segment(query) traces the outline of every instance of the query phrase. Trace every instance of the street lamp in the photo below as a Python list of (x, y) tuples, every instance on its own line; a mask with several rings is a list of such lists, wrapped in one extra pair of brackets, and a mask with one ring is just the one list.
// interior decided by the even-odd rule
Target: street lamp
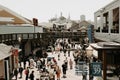
[(21, 42), (22, 38), (20, 37), (18, 37), (19, 44)]
[[(22, 38), (20, 36), (18, 37), (18, 42), (19, 42), (19, 48), (18, 48), (18, 52), (22, 50), (20, 50), (21, 42), (22, 41)], [(20, 60), (19, 60), (19, 63), (21, 67), (21, 59), (20, 58), (22, 58), (23, 57), (23, 55), (20, 55), (20, 53), (19, 53), (19, 58)], [(20, 56), (22, 56), (22, 57), (20, 57)]]

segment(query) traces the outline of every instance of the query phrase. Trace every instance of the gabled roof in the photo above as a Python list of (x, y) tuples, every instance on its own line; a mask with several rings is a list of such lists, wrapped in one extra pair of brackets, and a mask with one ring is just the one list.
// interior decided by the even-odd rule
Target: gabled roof
[(63, 16), (60, 16), (59, 19), (61, 20), (65, 20), (67, 19)]
[(0, 21), (0, 24), (5, 24), (9, 23), (16, 24), (31, 24), (31, 22), (27, 19), (23, 17), (15, 12), (1, 5), (0, 6), (0, 17), (7, 18), (11, 18), (12, 21), (8, 21), (10, 22), (6, 21), (2, 20), (4, 21)]
[(77, 30), (79, 26), (79, 24), (78, 23), (74, 23), (73, 21), (72, 26), (71, 28), (70, 26), (70, 30)]
[(79, 28), (77, 29), (79, 30), (87, 30), (87, 27), (83, 26)]
[(84, 28), (85, 30), (87, 26), (88, 28), (89, 25), (93, 25), (92, 24), (86, 21), (80, 21), (82, 22), (78, 23), (73, 22), (73, 24), (71, 28), (69, 29), (74, 30), (80, 30)]
[(85, 21), (81, 21), (79, 24), (79, 27), (85, 26), (86, 27), (92, 24), (88, 23), (90, 22)]

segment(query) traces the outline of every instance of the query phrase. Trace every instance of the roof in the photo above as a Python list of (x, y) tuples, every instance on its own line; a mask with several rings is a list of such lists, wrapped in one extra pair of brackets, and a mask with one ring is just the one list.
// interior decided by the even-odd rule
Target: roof
[(96, 43), (92, 43), (90, 44), (92, 48), (93, 47), (95, 49), (120, 49), (120, 44), (119, 43), (111, 42), (100, 42)]
[(67, 19), (63, 16), (60, 16), (59, 19), (61, 20), (65, 20)]
[(73, 24), (71, 28), (70, 29), (76, 30), (80, 30), (84, 28), (84, 29), (88, 29), (86, 28), (90, 25), (92, 25), (92, 24), (86, 21), (82, 21), (79, 23), (73, 22)]
[(72, 30), (77, 30), (79, 26), (79, 24), (74, 21), (72, 21), (72, 26), (69, 28)]
[(99, 9), (94, 13), (97, 13), (98, 11), (102, 11), (101, 10), (106, 8), (107, 7), (112, 5), (110, 4), (113, 4), (118, 1), (120, 0), (114, 0), (110, 2), (110, 3), (103, 7)]
[[(13, 23), (18, 24), (16, 23), (23, 24), (30, 24), (31, 22), (31, 21), (25, 18), (13, 11), (1, 5), (0, 6), (0, 17), (10, 18), (15, 21), (13, 22), (14, 21), (10, 22), (11, 23)], [(4, 21), (2, 22), (0, 22), (1, 24), (6, 22)]]
[(13, 54), (10, 52), (12, 48), (12, 46), (9, 46), (5, 44), (1, 43), (0, 46), (0, 60), (4, 59), (10, 56), (11, 55)]
[(86, 27), (87, 27), (92, 24), (86, 21), (82, 21), (79, 23), (79, 27), (85, 26)]
[(77, 29), (79, 30), (87, 30), (87, 27), (83, 26), (79, 28)]

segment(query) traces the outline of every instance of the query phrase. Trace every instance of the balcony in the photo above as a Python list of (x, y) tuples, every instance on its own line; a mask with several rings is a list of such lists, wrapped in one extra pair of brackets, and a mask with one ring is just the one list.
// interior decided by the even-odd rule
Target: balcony
[(100, 32), (100, 28), (99, 26), (97, 30), (96, 28), (96, 32)]
[(119, 33), (119, 29), (111, 29), (111, 33)]
[(108, 29), (102, 29), (102, 33), (108, 33)]
[(100, 32), (101, 31), (97, 29), (96, 32)]
[(108, 28), (110, 28), (106, 25), (107, 26), (103, 26), (102, 33), (108, 33)]

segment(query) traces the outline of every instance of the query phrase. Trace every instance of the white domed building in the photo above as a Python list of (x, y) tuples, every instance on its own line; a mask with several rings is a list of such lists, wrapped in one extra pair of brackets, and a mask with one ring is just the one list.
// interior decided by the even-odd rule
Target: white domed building
[(72, 20), (70, 20), (70, 16), (69, 14), (68, 18), (65, 18), (63, 15), (62, 17), (62, 12), (59, 18), (56, 17), (49, 20), (50, 24), (51, 22), (53, 26), (52, 29), (54, 30), (58, 30), (63, 31), (64, 29), (64, 31), (68, 29), (72, 26)]

